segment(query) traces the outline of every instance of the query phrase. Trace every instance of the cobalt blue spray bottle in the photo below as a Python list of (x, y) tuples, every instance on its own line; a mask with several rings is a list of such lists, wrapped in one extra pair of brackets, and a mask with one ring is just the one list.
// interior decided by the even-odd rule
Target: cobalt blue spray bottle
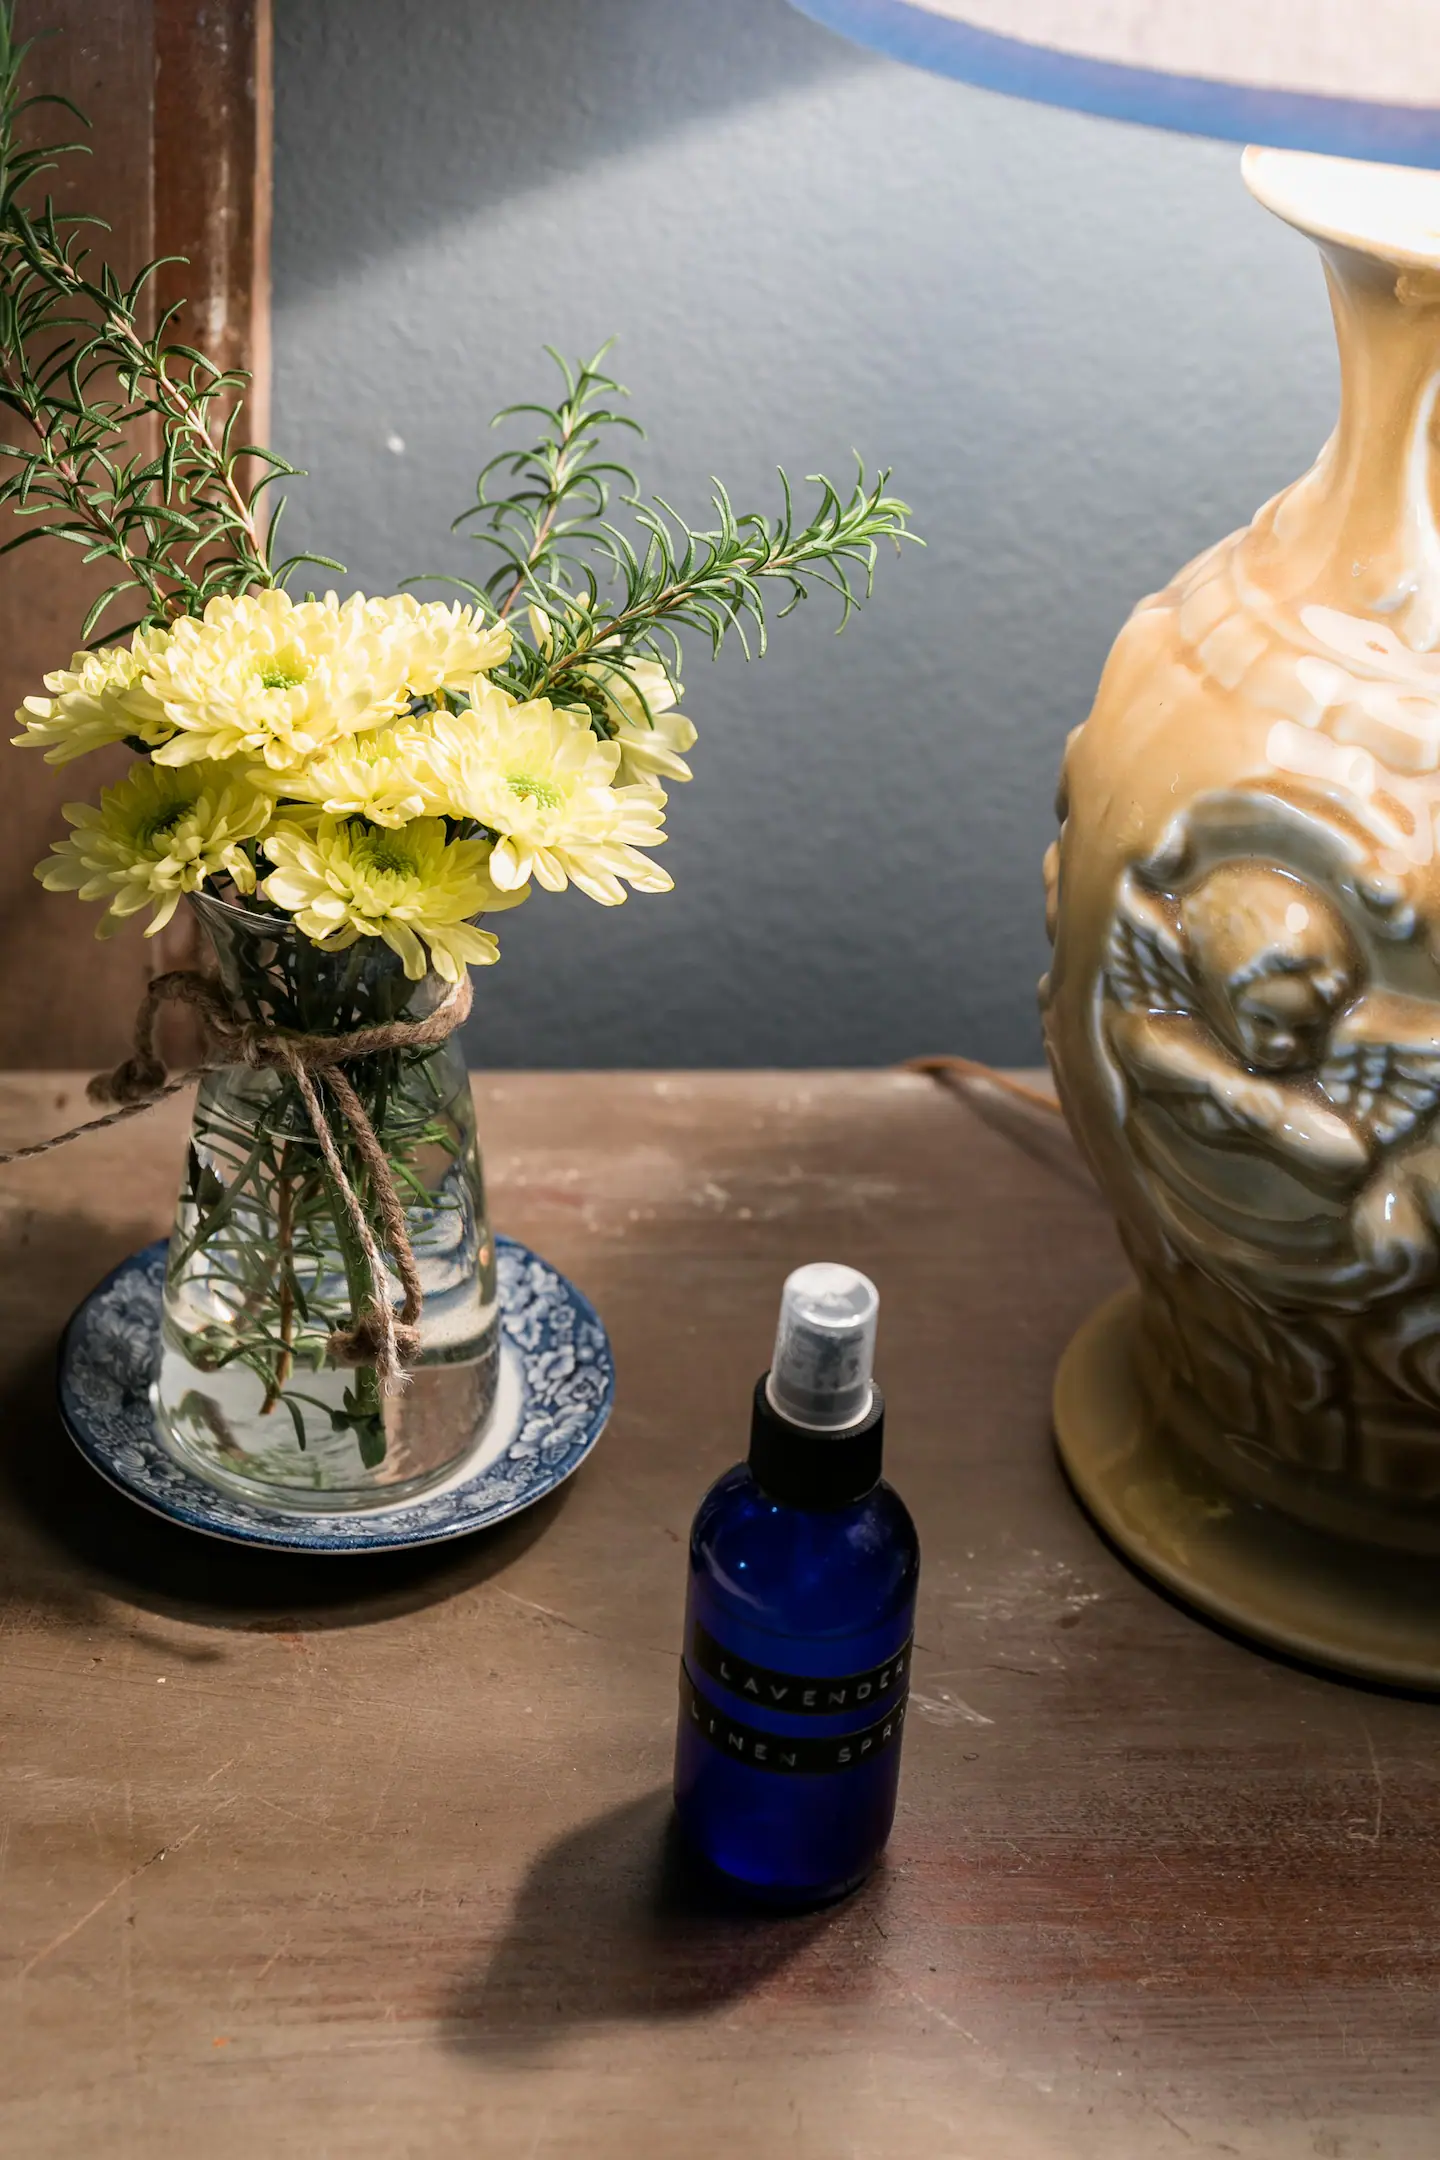
[(878, 1310), (875, 1285), (851, 1268), (819, 1262), (797, 1270), (785, 1283), (772, 1370), (756, 1386), (749, 1459), (720, 1478), (701, 1502), (692, 1530), (675, 1777), (676, 1816), (690, 1845), (720, 1873), (764, 1900), (804, 1906), (836, 1897), (857, 1885), (874, 1866), (889, 1836), (896, 1802), (919, 1564), (916, 1530), (901, 1499), (880, 1477), (885, 1405), (871, 1378)]

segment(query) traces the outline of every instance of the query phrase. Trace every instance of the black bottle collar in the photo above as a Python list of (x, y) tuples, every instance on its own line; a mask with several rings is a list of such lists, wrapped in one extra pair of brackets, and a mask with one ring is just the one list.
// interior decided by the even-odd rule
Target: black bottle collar
[(792, 1423), (775, 1410), (766, 1392), (767, 1373), (756, 1384), (748, 1462), (757, 1484), (769, 1498), (790, 1506), (826, 1509), (853, 1504), (871, 1491), (881, 1477), (885, 1403), (879, 1387), (874, 1388), (868, 1413), (858, 1424), (833, 1432), (819, 1431)]

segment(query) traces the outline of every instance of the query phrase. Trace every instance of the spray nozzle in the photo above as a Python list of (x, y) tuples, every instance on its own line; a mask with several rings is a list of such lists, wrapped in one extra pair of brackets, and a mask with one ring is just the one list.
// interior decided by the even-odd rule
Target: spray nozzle
[(840, 1264), (816, 1262), (793, 1271), (784, 1284), (773, 1360), (766, 1391), (772, 1407), (792, 1423), (815, 1430), (841, 1430), (862, 1421), (870, 1410), (879, 1299), (875, 1285), (859, 1271)]

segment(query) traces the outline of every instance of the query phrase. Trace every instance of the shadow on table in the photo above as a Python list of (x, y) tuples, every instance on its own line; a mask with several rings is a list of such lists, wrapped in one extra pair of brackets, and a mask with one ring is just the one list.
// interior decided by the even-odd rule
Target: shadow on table
[[(691, 1859), (676, 1830), (668, 1788), (607, 1811), (556, 1841), (536, 1858), (525, 1879), (503, 1938), (478, 1970), (460, 1976), (444, 2008), (446, 2042), (464, 2056), (526, 2056), (573, 2030), (613, 2021), (661, 2022), (699, 2016), (762, 1991), (814, 1995), (832, 2003), (866, 1986), (873, 1961), (853, 1955), (854, 1929), (865, 1926), (884, 1895), (883, 1875), (839, 1905), (808, 1913), (780, 1913), (745, 1902)], [(804, 1980), (784, 1969), (829, 1933), (836, 1939), (834, 1953), (804, 1959)]]
[(36, 1358), (0, 1395), (0, 1562), (12, 1589), (83, 1622), (96, 1594), (122, 1597), (153, 1612), (213, 1625), (284, 1632), (355, 1625), (434, 1604), (471, 1588), (513, 1562), (553, 1522), (569, 1488), (563, 1487), (505, 1524), (447, 1543), (406, 1552), (323, 1556), (276, 1554), (205, 1537), (156, 1517), (107, 1485), (84, 1461), (64, 1431), (56, 1408), (53, 1356)]

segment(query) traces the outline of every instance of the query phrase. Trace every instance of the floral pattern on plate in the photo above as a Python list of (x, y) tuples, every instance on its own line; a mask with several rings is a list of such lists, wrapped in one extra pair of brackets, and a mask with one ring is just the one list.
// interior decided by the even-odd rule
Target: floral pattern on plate
[(167, 1452), (156, 1433), (149, 1399), (159, 1352), (166, 1246), (162, 1240), (127, 1258), (81, 1305), (67, 1326), (60, 1352), (59, 1399), (65, 1429), (92, 1467), (126, 1495), (160, 1516), (205, 1534), (271, 1549), (318, 1553), (392, 1550), (448, 1540), (499, 1522), (537, 1501), (569, 1477), (605, 1429), (614, 1396), (613, 1360), (605, 1328), (589, 1302), (560, 1274), (522, 1244), (501, 1236), (496, 1241), (501, 1310), (502, 1378), (495, 1415), (470, 1457), (442, 1484), (405, 1502), (361, 1511), (290, 1511), (220, 1492), (189, 1472)]

